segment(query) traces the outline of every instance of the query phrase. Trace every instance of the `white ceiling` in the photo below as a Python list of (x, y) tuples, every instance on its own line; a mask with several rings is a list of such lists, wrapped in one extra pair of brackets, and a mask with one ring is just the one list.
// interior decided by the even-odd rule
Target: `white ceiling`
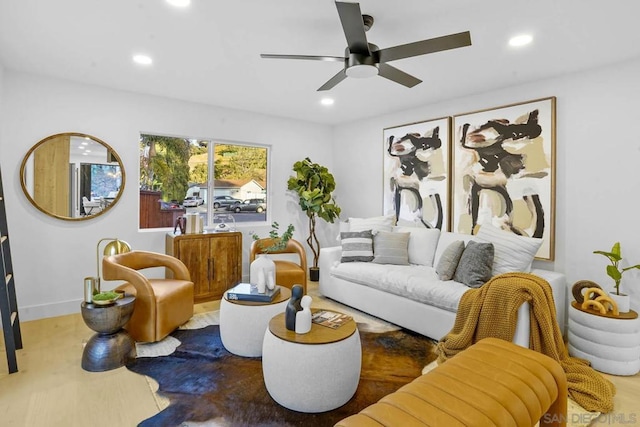
[[(0, 62), (5, 68), (130, 91), (329, 124), (340, 123), (558, 75), (640, 57), (640, 33), (637, 26), (640, 7), (639, 0), (360, 0), (361, 10), (375, 18), (374, 26), (367, 34), (368, 40), (382, 48), (469, 30), (474, 44), (468, 47), (395, 61), (390, 64), (424, 81), (411, 90), (381, 77), (345, 80), (329, 92), (316, 92), (317, 88), (339, 71), (342, 65), (336, 62), (260, 59), (259, 53), (343, 56), (346, 41), (333, 0), (194, 0), (188, 9), (177, 9), (160, 0), (0, 0)], [(507, 46), (508, 38), (523, 31), (534, 35), (534, 43), (518, 51)], [(146, 52), (155, 62), (147, 68), (131, 63), (133, 53)], [(328, 108), (318, 103), (323, 96), (332, 96), (336, 103)]]

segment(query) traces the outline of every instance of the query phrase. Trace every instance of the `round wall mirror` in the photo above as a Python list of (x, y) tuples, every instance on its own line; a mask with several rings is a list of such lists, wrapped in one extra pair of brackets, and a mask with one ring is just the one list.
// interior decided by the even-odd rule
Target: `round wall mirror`
[(121, 159), (109, 145), (94, 136), (78, 133), (61, 133), (44, 138), (32, 147), (25, 156), (20, 167), (21, 185), (26, 196), (33, 205), (45, 214), (64, 220), (83, 220), (92, 218), (102, 214), (112, 208), (120, 198), (125, 184), (125, 173)]

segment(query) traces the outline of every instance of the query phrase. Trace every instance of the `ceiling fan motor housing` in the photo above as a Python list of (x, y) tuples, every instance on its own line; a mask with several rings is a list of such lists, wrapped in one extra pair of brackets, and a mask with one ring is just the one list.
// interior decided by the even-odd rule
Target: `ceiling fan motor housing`
[(374, 44), (368, 43), (370, 54), (366, 53), (353, 53), (347, 47), (345, 50), (346, 74), (350, 77), (361, 78), (365, 78), (377, 75), (379, 71), (378, 69), (379, 57), (378, 52), (379, 48)]

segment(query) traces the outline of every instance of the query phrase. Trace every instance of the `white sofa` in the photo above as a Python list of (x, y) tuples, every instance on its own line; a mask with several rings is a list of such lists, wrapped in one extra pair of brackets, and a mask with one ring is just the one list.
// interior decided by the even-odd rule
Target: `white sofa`
[[(409, 258), (411, 262), (411, 251), (420, 250), (419, 256), (426, 254), (434, 259), (430, 265), (421, 265), (417, 264), (401, 265), (378, 264), (370, 262), (341, 262), (342, 246), (322, 248), (319, 262), (320, 272), (319, 290), (322, 295), (359, 310), (434, 339), (438, 340), (448, 333), (454, 325), (457, 307), (462, 294), (470, 288), (465, 285), (454, 281), (443, 281), (438, 279), (435, 269), (443, 252), (449, 244), (457, 240), (470, 241), (473, 236), (441, 231), (431, 242), (420, 240), (421, 246), (412, 245), (409, 241)], [(530, 273), (540, 276), (549, 282), (552, 287), (560, 329), (564, 332), (566, 305), (566, 286), (564, 274), (535, 268)], [(513, 342), (528, 348), (529, 338), (529, 306), (526, 302), (519, 310), (516, 332)]]

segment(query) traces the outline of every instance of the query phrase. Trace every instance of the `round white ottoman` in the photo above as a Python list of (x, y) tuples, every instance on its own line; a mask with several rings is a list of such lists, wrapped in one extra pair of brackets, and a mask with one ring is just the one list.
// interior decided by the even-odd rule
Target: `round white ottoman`
[[(599, 371), (615, 375), (633, 375), (640, 371), (640, 321), (638, 317), (628, 319), (605, 317), (584, 312), (574, 306), (578, 303), (573, 302), (569, 309), (568, 347), (570, 355), (588, 360), (593, 368)], [(636, 312), (630, 312), (632, 316)]]
[(226, 292), (220, 303), (220, 334), (223, 345), (230, 352), (238, 356), (251, 357), (258, 357), (262, 355), (263, 338), (269, 322), (276, 314), (283, 313), (291, 296), (291, 290), (282, 286), (280, 292), (271, 303), (260, 303), (232, 300), (228, 300)]
[(353, 319), (336, 329), (313, 324), (310, 332), (306, 334), (299, 334), (285, 329), (284, 313), (273, 318), (269, 323), (269, 327), (264, 334), (262, 358), (263, 374), (266, 387), (272, 398), (281, 405), (291, 410), (308, 413), (317, 413), (334, 409), (347, 403), (355, 393), (360, 379), (362, 351), (360, 337)]

